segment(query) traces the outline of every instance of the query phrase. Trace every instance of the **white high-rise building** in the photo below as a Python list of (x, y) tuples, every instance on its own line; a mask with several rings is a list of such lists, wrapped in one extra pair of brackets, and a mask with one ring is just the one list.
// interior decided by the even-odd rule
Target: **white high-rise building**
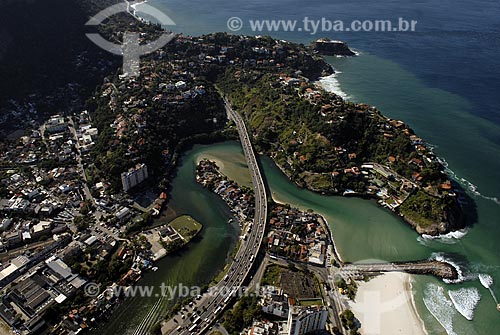
[(127, 172), (122, 173), (121, 175), (123, 190), (126, 192), (141, 183), (148, 178), (148, 172), (146, 164), (138, 164), (136, 167), (131, 169)]
[(288, 318), (288, 335), (302, 335), (311, 332), (325, 329), (326, 323), (328, 316), (328, 312), (325, 306), (310, 306), (308, 307), (294, 306), (290, 308)]

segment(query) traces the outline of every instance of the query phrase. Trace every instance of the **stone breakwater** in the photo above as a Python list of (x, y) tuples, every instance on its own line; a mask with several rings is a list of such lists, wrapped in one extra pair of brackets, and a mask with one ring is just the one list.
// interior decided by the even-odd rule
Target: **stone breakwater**
[(430, 260), (428, 261), (403, 262), (372, 264), (346, 264), (342, 266), (341, 271), (353, 275), (375, 275), (386, 272), (403, 272), (411, 274), (424, 275), (431, 275), (444, 280), (459, 280), (459, 274), (455, 266), (449, 263), (435, 260)]

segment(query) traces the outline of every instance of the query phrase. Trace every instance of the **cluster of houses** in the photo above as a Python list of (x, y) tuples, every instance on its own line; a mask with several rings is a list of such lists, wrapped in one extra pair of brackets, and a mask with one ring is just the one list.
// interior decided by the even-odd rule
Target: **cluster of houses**
[[(149, 107), (153, 106), (157, 109), (166, 109), (184, 104), (189, 101), (206, 95), (208, 90), (205, 79), (220, 70), (215, 68), (231, 65), (236, 65), (255, 68), (265, 66), (280, 69), (297, 65), (311, 56), (302, 49), (296, 49), (285, 41), (272, 41), (264, 37), (232, 36), (224, 34), (216, 34), (198, 37), (179, 35), (168, 45), (168, 52), (164, 50), (158, 50), (150, 60), (141, 62), (140, 67), (140, 78), (132, 77), (125, 74), (119, 76), (117, 83), (108, 83), (104, 85), (101, 97), (109, 97), (108, 105), (115, 116), (115, 120), (109, 125), (113, 130), (118, 141), (126, 139), (128, 135), (134, 134), (133, 141), (128, 143), (130, 159), (134, 161), (141, 153), (141, 148), (144, 144), (145, 138), (142, 134), (147, 128), (151, 127), (150, 123), (157, 122), (157, 118), (150, 118), (147, 111)], [(217, 117), (204, 120), (208, 123), (218, 123)], [(148, 87), (147, 92), (140, 89)]]
[[(62, 233), (67, 229), (67, 224), (72, 222), (74, 215), (73, 210), (78, 210), (84, 198), (77, 168), (72, 164), (67, 165), (68, 160), (73, 161), (76, 157), (73, 151), (74, 146), (68, 136), (57, 133), (62, 137), (58, 139), (50, 138), (54, 135), (48, 135), (48, 125), (45, 129), (45, 136), (41, 137), (39, 131), (33, 131), (31, 136), (26, 136), (20, 139), (17, 144), (0, 153), (0, 160), (6, 164), (17, 161), (12, 156), (21, 157), (20, 164), (0, 172), (0, 184), (3, 190), (3, 194), (0, 198), (0, 250), (8, 250)], [(62, 122), (59, 117), (54, 117), (50, 122), (58, 124)], [(24, 161), (24, 157), (31, 157), (36, 160), (28, 164)], [(48, 161), (48, 164), (33, 165), (40, 161)]]
[[(331, 177), (332, 185), (338, 185), (334, 180), (343, 176), (351, 178), (360, 178), (367, 183), (366, 189), (354, 191), (350, 189), (336, 190), (345, 195), (360, 193), (377, 197), (382, 205), (394, 210), (398, 207), (417, 189), (421, 187), (429, 194), (437, 197), (450, 196), (458, 196), (450, 180), (445, 173), (441, 173), (440, 180), (431, 182), (425, 180), (422, 172), (429, 167), (434, 168), (441, 163), (422, 139), (415, 135), (408, 125), (401, 121), (385, 117), (378, 112), (376, 108), (365, 104), (354, 104), (346, 102), (339, 96), (325, 92), (319, 83), (311, 83), (299, 74), (280, 73), (278, 83), (275, 87), (282, 87), (284, 96), (289, 93), (291, 88), (302, 98), (321, 108), (319, 112), (327, 124), (339, 124), (345, 121), (346, 111), (365, 115), (376, 122), (378, 133), (387, 141), (392, 141), (400, 135), (406, 136), (411, 146), (412, 152), (403, 158), (397, 155), (388, 154), (386, 161), (375, 163), (361, 163), (356, 151), (339, 145), (334, 147), (333, 154), (337, 163), (332, 167)], [(290, 143), (294, 150), (292, 154), (286, 156), (286, 165), (294, 170), (298, 163), (303, 165), (309, 159), (308, 155), (301, 154), (300, 147), (304, 142), (306, 135), (294, 130), (295, 137)], [(395, 172), (395, 166), (405, 164), (412, 173), (403, 176)], [(275, 155), (284, 154), (287, 150), (282, 147)]]
[[(71, 116), (53, 115), (40, 127), (32, 121), (33, 129), (13, 143), (1, 143), (0, 162), (4, 168), (0, 172), (0, 250), (9, 252), (20, 247), (26, 248), (21, 256), (8, 259), (0, 268), (1, 288), (11, 285), (7, 292), (6, 299), (0, 307), (0, 316), (14, 325), (25, 322), (24, 330), (34, 333), (42, 323), (38, 317), (49, 307), (71, 298), (85, 281), (69, 268), (67, 259), (46, 259), (58, 249), (62, 255), (89, 251), (98, 260), (105, 260), (115, 253), (127, 223), (132, 224), (141, 219), (125, 194), (109, 194), (110, 184), (101, 178), (91, 180), (96, 184), (89, 184), (83, 168), (94, 177), (100, 173), (93, 173), (87, 163), (100, 134), (87, 111)], [(210, 89), (204, 79), (215, 66), (236, 65), (253, 68), (266, 66), (280, 70), (300, 64), (309, 56), (303, 49), (294, 47), (284, 41), (274, 41), (264, 37), (231, 36), (214, 34), (202, 37), (178, 36), (168, 47), (168, 58), (165, 50), (158, 51), (147, 61), (141, 62), (141, 76), (137, 78), (121, 75), (115, 83), (107, 82), (103, 87), (101, 98), (109, 98), (108, 104), (115, 117), (108, 125), (114, 135), (109, 147), (127, 141), (126, 158), (135, 165), (132, 171), (125, 171), (122, 177), (123, 190), (128, 191), (148, 178), (147, 166), (143, 162), (143, 148), (147, 145), (145, 132), (155, 119), (146, 114), (149, 106), (181, 106), (208, 94)], [(198, 171), (197, 180), (219, 194), (242, 221), (249, 221), (254, 215), (254, 198), (252, 191), (227, 180), (211, 162), (202, 162)], [(307, 251), (298, 257), (319, 265), (324, 262), (325, 242), (321, 240), (325, 232), (313, 222), (300, 221), (306, 226), (304, 235), (300, 232), (282, 238), (283, 243), (295, 239), (306, 246)], [(86, 316), (106, 314), (114, 300), (108, 296), (99, 296), (88, 304), (70, 312), (58, 326), (76, 331), (86, 328), (90, 321)], [(140, 279), (140, 268), (146, 266), (147, 254), (135, 254), (129, 249), (119, 249), (117, 257), (122, 260), (133, 257), (133, 267), (120, 278), (119, 283), (132, 283)], [(162, 150), (161, 158), (167, 166), (173, 161), (172, 149), (167, 147)], [(153, 214), (158, 214), (167, 197), (163, 195), (152, 205)], [(26, 111), (20, 107), (13, 112), (15, 117), (30, 116), (32, 107), (26, 106)], [(300, 79), (288, 78), (286, 85), (300, 84)], [(220, 121), (211, 117), (206, 122), (215, 124)], [(29, 272), (29, 276), (20, 282), (16, 280)], [(144, 86), (149, 89), (137, 94)], [(313, 98), (315, 92), (306, 92)], [(262, 329), (273, 329), (263, 325)]]
[[(57, 115), (51, 116), (47, 122), (15, 141), (4, 143), (0, 155), (0, 162), (5, 168), (0, 171), (0, 250), (3, 256), (0, 265), (0, 288), (4, 289), (4, 295), (0, 302), (0, 316), (8, 325), (24, 334), (36, 334), (48, 328), (44, 315), (48, 309), (67, 302), (80, 290), (87, 280), (71, 270), (65, 257), (95, 249), (95, 260), (106, 260), (115, 252), (120, 229), (133, 221), (136, 211), (131, 209), (126, 198), (118, 194), (112, 196), (105, 191), (110, 186), (101, 180), (94, 185), (87, 184), (82, 176), (81, 160), (87, 156), (97, 140), (98, 130), (92, 126), (89, 113), (85, 111), (70, 118)], [(87, 315), (98, 317), (111, 311), (113, 303), (105, 299), (72, 311), (56, 325), (61, 334), (86, 329), (91, 322)], [(133, 283), (140, 278), (140, 268), (148, 267), (148, 254), (137, 254), (133, 268), (122, 276), (120, 283)], [(86, 217), (81, 215), (90, 198), (90, 205), (95, 206), (104, 220), (100, 223), (104, 230), (96, 229), (99, 218), (91, 210)], [(134, 255), (130, 248), (121, 248), (116, 256), (121, 260)], [(96, 225), (80, 228), (78, 221), (82, 219)], [(165, 195), (153, 204), (161, 206), (166, 199)]]
[(369, 182), (369, 186), (367, 188), (367, 194), (374, 195), (379, 199), (379, 203), (388, 208), (394, 210), (402, 204), (418, 187), (416, 183), (398, 174), (388, 166), (375, 163), (366, 163), (361, 166), (361, 172)]
[(197, 182), (208, 188), (220, 196), (226, 202), (233, 212), (240, 218), (242, 222), (248, 221), (252, 219), (254, 214), (254, 201), (255, 203), (253, 192), (251, 189), (243, 190), (236, 182), (228, 180), (219, 170), (215, 162), (207, 160), (201, 160), (198, 166), (196, 178)]
[(99, 132), (97, 128), (92, 125), (90, 117), (88, 111), (82, 111), (77, 117), (78, 129), (75, 130), (76, 138), (78, 142), (78, 147), (82, 154), (88, 153), (94, 146), (98, 138)]
[(270, 231), (267, 242), (267, 249), (271, 254), (293, 260), (318, 265), (324, 265), (326, 258), (326, 254), (329, 241), (328, 232), (325, 223), (320, 215), (281, 205), (277, 205), (272, 210), (269, 223)]

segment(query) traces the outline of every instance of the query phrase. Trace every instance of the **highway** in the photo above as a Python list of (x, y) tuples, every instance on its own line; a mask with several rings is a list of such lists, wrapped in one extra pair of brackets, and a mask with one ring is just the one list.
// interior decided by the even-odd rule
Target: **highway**
[[(217, 319), (233, 298), (237, 296), (254, 263), (264, 236), (268, 210), (268, 206), (265, 188), (263, 180), (245, 123), (239, 114), (231, 109), (229, 101), (224, 99), (226, 111), (229, 119), (234, 121), (238, 131), (246, 160), (251, 176), (255, 197), (255, 207), (254, 222), (248, 234), (247, 240), (243, 241), (225, 277), (208, 292), (219, 292), (215, 294), (206, 294), (194, 301), (193, 306), (184, 306), (184, 310), (177, 314), (162, 327), (162, 334), (202, 334)], [(191, 318), (186, 317), (188, 312), (192, 313)]]

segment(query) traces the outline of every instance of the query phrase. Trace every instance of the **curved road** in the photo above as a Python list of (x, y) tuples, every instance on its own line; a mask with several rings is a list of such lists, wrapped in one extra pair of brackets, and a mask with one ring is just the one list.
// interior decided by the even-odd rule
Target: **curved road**
[[(228, 271), (227, 276), (216, 285), (207, 293), (195, 301), (193, 306), (184, 306), (185, 310), (177, 314), (162, 327), (162, 333), (175, 335), (182, 334), (202, 334), (218, 317), (230, 301), (237, 296), (242, 289), (242, 285), (254, 263), (264, 236), (268, 207), (265, 188), (261, 173), (251, 143), (244, 121), (238, 113), (232, 110), (228, 101), (224, 98), (225, 106), (228, 118), (235, 122), (251, 176), (255, 197), (255, 206), (254, 223), (248, 235), (247, 241), (243, 241)], [(185, 316), (188, 312), (192, 313), (191, 319)]]

